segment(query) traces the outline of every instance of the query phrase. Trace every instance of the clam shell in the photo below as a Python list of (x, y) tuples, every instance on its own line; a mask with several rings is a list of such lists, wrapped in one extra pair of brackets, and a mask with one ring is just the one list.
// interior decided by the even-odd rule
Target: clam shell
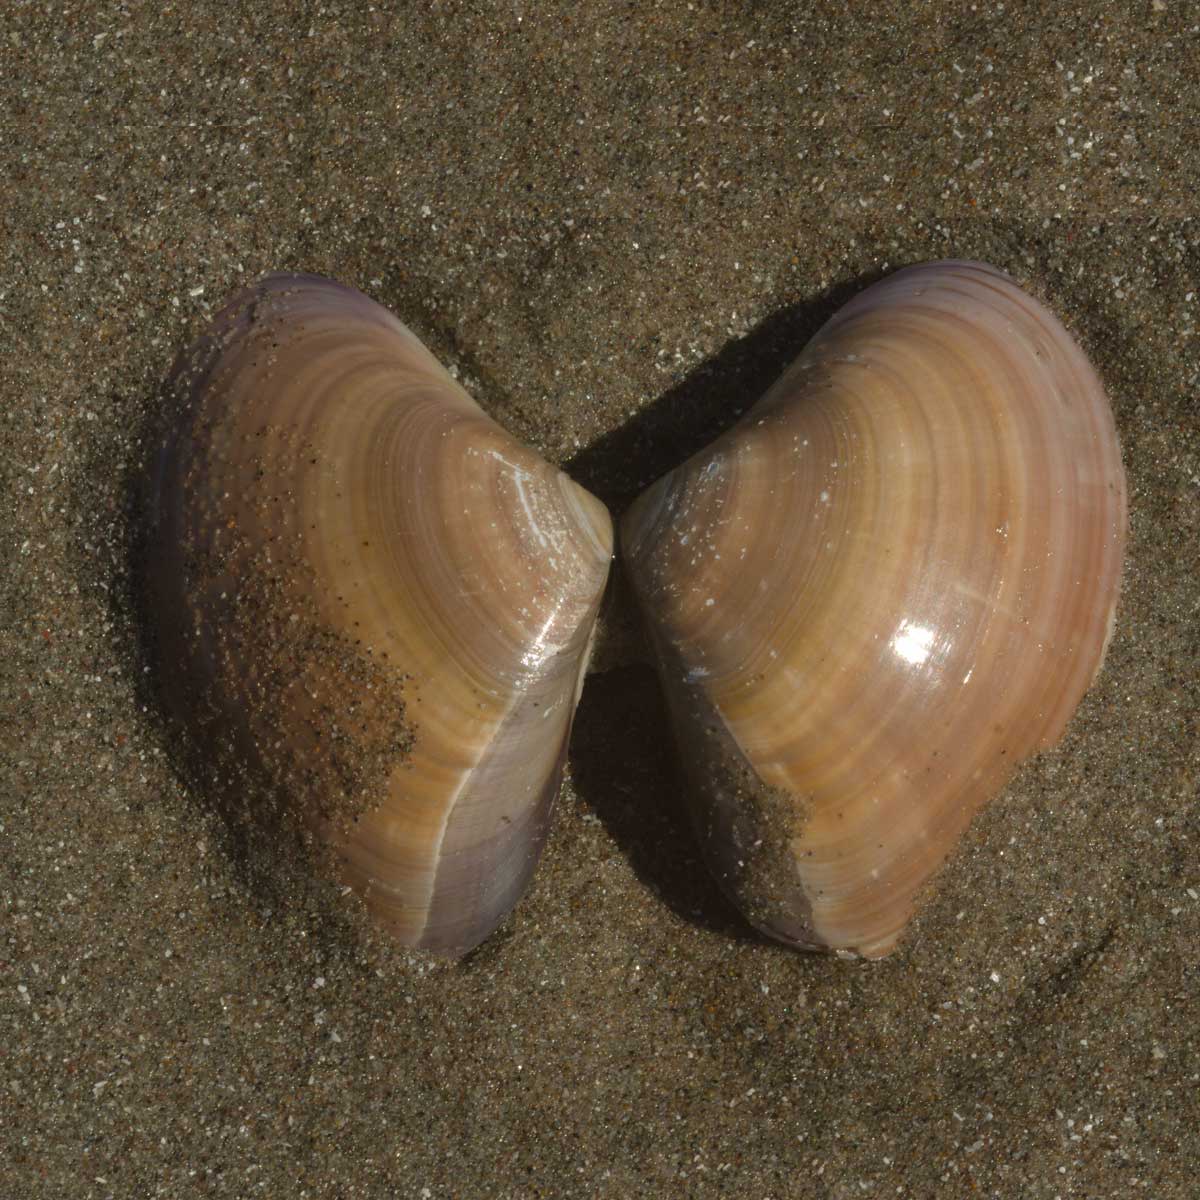
[(903, 270), (860, 294), (831, 319), (787, 372), (729, 433), (652, 487), (628, 512), (620, 531), (630, 574), (655, 645), (706, 859), (720, 883), (756, 926), (788, 944), (882, 956), (892, 949), (912, 914), (915, 896), (951, 851), (972, 816), (1031, 754), (1056, 743), (1102, 662), (1114, 620), (1126, 527), (1126, 489), (1111, 410), (1097, 375), (1058, 320), (999, 271), (979, 263), (939, 262)]
[(338, 877), (362, 895), (374, 915), (406, 944), (457, 954), (483, 941), (514, 905), (530, 878), (545, 836), (611, 555), (612, 527), (604, 506), (492, 422), (402, 323), (358, 291), (315, 277), (276, 274), (235, 297), (177, 364), (170, 389), (179, 406), (153, 470), (147, 582), (163, 691), (225, 803), (282, 835), (293, 829), (331, 856)]

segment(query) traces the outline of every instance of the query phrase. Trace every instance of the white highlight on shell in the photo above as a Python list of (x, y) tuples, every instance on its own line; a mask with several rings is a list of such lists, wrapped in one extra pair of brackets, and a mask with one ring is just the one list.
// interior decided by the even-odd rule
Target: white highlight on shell
[(891, 646), (896, 656), (913, 665), (920, 665), (926, 662), (932, 654), (935, 638), (935, 631), (926, 627), (915, 625), (905, 619), (900, 624), (891, 642)]

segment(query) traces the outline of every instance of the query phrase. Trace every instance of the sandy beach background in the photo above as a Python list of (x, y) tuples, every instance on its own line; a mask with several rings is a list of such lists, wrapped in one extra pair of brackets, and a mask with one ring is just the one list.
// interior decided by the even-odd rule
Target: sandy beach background
[[(0, 22), (0, 1147), (0, 1197), (748, 1197), (1196, 1197), (1200, 1172), (1200, 734), (1200, 353), (1200, 223), (1196, 223), (1200, 24), (1185, 3), (841, 6), (735, 3), (44, 3), (6, 2)], [(1131, 533), (1123, 600), (1106, 668), (1058, 749), (1029, 764), (976, 824), (898, 954), (874, 964), (801, 956), (750, 935), (696, 862), (653, 675), (617, 658), (585, 688), (553, 835), (531, 891), (498, 935), (460, 965), (433, 963), (374, 936), (317, 889), (263, 889), (231, 855), (220, 823), (180, 777), (145, 682), (130, 591), (131, 497), (164, 371), (230, 292), (272, 268), (316, 271), (359, 286), (408, 322), (497, 419), (616, 506), (733, 420), (846, 297), (899, 265), (952, 255), (1000, 265), (1065, 319), (1111, 392), (1130, 479)]]

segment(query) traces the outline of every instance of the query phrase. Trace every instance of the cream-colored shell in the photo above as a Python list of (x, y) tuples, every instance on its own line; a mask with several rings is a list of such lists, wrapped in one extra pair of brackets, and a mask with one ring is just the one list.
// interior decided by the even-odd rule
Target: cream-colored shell
[(611, 522), (601, 504), (493, 423), (399, 320), (355, 290), (315, 277), (276, 275), (235, 297), (177, 366), (171, 390), (179, 407), (153, 472), (147, 580), (164, 692), (225, 805), (250, 808), (251, 824), (304, 831), (332, 850), (335, 869), (403, 943), (461, 953), (486, 937), (515, 903), (531, 875), (544, 838), (611, 554)]
[(628, 513), (621, 530), (629, 571), (656, 646), (707, 860), (725, 889), (761, 929), (787, 942), (880, 956), (891, 950), (911, 916), (915, 895), (948, 855), (970, 819), (1029, 755), (1055, 744), (1102, 662), (1114, 619), (1126, 526), (1125, 483), (1111, 411), (1099, 379), (1060, 322), (1001, 272), (978, 263), (940, 262), (904, 270), (865, 291), (833, 317), (790, 369), (734, 429), (649, 490)]

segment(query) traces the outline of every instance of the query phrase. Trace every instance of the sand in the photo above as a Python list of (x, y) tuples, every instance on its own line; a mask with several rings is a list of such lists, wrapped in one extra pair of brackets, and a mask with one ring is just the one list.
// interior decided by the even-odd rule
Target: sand
[[(711, 3), (41, 5), (9, 2), (0, 21), (0, 941), (0, 1197), (829, 1197), (1195, 1197), (1200, 1166), (1200, 805), (1200, 414), (1200, 225), (1195, 218), (1200, 27), (1185, 3), (855, 7)], [(800, 955), (750, 935), (697, 864), (658, 693), (649, 670), (613, 654), (585, 688), (555, 827), (532, 889), (497, 936), (459, 965), (394, 948), (317, 890), (266, 885), (240, 863), (219, 820), (179, 774), (144, 674), (129, 568), (134, 489), (162, 375), (227, 294), (271, 268), (316, 271), (359, 286), (406, 320), (499, 420), (616, 506), (734, 419), (844, 298), (898, 265), (949, 255), (995, 262), (1060, 314), (1095, 362), (1111, 394), (1131, 484), (1131, 536), (1123, 599), (1106, 668), (1057, 749), (1028, 764), (975, 825), (899, 952), (878, 964)]]

